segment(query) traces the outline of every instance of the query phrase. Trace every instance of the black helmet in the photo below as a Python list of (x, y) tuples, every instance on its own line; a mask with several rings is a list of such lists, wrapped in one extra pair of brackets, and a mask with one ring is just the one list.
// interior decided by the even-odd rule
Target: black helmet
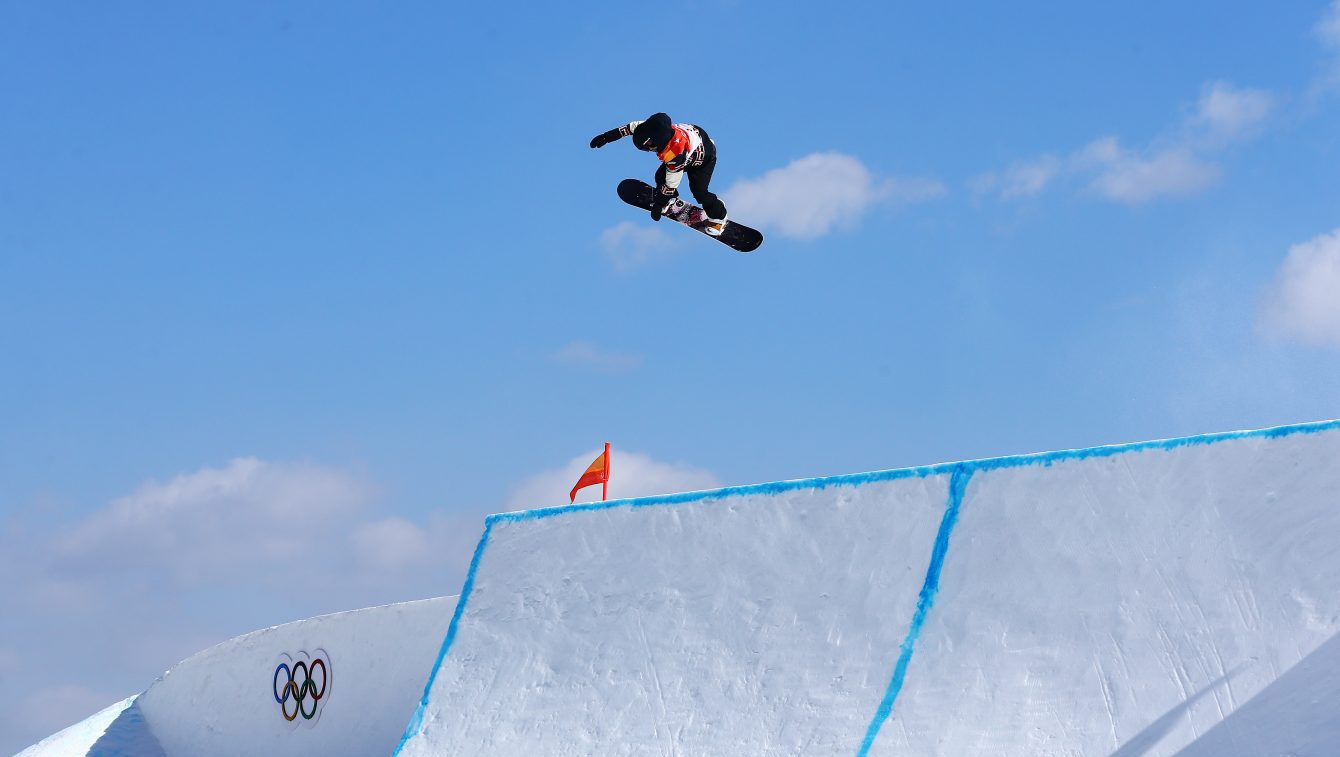
[(669, 116), (664, 113), (655, 113), (636, 127), (632, 134), (635, 146), (639, 149), (657, 152), (663, 151), (673, 137), (674, 133), (674, 128)]

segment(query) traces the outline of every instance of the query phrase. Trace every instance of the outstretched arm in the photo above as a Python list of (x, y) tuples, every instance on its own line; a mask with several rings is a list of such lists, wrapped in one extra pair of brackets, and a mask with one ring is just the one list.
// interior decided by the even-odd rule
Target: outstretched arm
[(590, 145), (593, 148), (598, 148), (631, 134), (636, 127), (642, 123), (642, 121), (633, 121), (625, 125), (610, 130), (598, 135), (591, 140)]

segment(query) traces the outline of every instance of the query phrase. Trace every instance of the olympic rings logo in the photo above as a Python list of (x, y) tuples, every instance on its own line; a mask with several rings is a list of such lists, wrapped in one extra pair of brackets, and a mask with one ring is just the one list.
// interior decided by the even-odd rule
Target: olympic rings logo
[(332, 678), (328, 655), (321, 649), (314, 654), (299, 652), (296, 658), (284, 653), (272, 676), (272, 693), (284, 719), (290, 722), (316, 722), (330, 691)]

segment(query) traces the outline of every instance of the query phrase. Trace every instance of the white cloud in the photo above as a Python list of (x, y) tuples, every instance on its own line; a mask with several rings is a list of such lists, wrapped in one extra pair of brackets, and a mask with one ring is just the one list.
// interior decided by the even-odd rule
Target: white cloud
[(1274, 96), (1266, 90), (1238, 88), (1227, 82), (1217, 81), (1204, 86), (1195, 111), (1187, 122), (1193, 133), (1193, 138), (1211, 148), (1250, 137), (1257, 132), (1270, 114), (1274, 106)]
[[(83, 605), (96, 606), (100, 599), (127, 589), (148, 590), (154, 601), (169, 606), (177, 594), (231, 590), (243, 586), (254, 592), (264, 591), (284, 601), (321, 595), (326, 611), (351, 608), (366, 603), (448, 594), (455, 587), (438, 579), (459, 563), (458, 554), (437, 548), (445, 543), (466, 549), (481, 532), (483, 513), (465, 518), (459, 514), (435, 513), (424, 526), (378, 511), (375, 488), (361, 477), (330, 467), (239, 458), (220, 468), (207, 468), (178, 476), (166, 483), (149, 482), (45, 541), (33, 586), (40, 586), (43, 604), (55, 612)], [(429, 586), (421, 576), (437, 570)]]
[(1314, 27), (1314, 31), (1324, 47), (1334, 52), (1340, 53), (1340, 0), (1334, 0)]
[(891, 177), (882, 182), (882, 198), (897, 204), (908, 204), (940, 198), (947, 194), (948, 190), (944, 183), (938, 180), (924, 177)]
[(1267, 290), (1261, 309), (1261, 324), (1271, 333), (1312, 345), (1340, 347), (1340, 228), (1291, 247), (1273, 282)]
[(351, 538), (354, 547), (363, 563), (383, 570), (397, 570), (408, 566), (424, 564), (431, 548), (426, 530), (400, 517), (391, 517), (385, 519), (356, 526)]
[(640, 366), (641, 360), (640, 356), (605, 351), (588, 341), (575, 341), (566, 345), (554, 354), (554, 359), (561, 363), (592, 368), (603, 372), (620, 373), (634, 370)]
[(1054, 155), (1044, 155), (1029, 161), (1017, 162), (1007, 169), (1000, 181), (1001, 196), (1006, 199), (1036, 195), (1042, 191), (1063, 172), (1064, 166), (1062, 159)]
[(372, 489), (363, 481), (339, 471), (309, 465), (268, 463), (252, 458), (240, 458), (221, 468), (209, 468), (178, 476), (167, 483), (149, 482), (93, 515), (56, 541), (54, 553), (58, 575), (74, 578), (101, 576), (113, 572), (150, 570), (170, 577), (179, 585), (194, 585), (241, 572), (258, 575), (292, 573), (295, 564), (310, 564), (310, 560), (294, 560), (294, 556), (323, 551), (332, 536), (348, 525), (370, 500)]
[(1143, 203), (1159, 198), (1192, 195), (1217, 183), (1223, 171), (1211, 158), (1231, 144), (1256, 136), (1275, 108), (1275, 96), (1266, 90), (1241, 88), (1224, 81), (1207, 82), (1187, 116), (1166, 135), (1141, 148), (1124, 147), (1116, 137), (1099, 138), (1063, 157), (1048, 154), (1015, 163), (1003, 172), (987, 172), (974, 177), (968, 184), (976, 195), (996, 194), (1003, 200), (1037, 195), (1062, 178), (1084, 180), (1090, 190), (1109, 200), (1131, 204)]
[(1002, 180), (999, 174), (995, 172), (984, 172), (969, 179), (967, 183), (970, 191), (976, 198), (989, 194), (994, 193), (1001, 185)]
[[(718, 478), (710, 471), (683, 464), (659, 462), (642, 453), (621, 450), (615, 446), (611, 454), (611, 479), (609, 483), (609, 497), (617, 499), (719, 488), (721, 484)], [(514, 489), (508, 498), (506, 507), (508, 511), (531, 509), (567, 504), (571, 488), (594, 459), (600, 454), (600, 450), (592, 450), (574, 458), (560, 468), (541, 472), (525, 480)], [(595, 486), (578, 492), (577, 502), (600, 500), (601, 487)]]
[(1340, 85), (1340, 0), (1333, 0), (1313, 29), (1314, 33), (1329, 57), (1322, 72), (1314, 79), (1309, 89), (1309, 96), (1313, 98), (1328, 93)]
[[(602, 232), (600, 243), (606, 257), (618, 272), (626, 272), (652, 263), (670, 256), (680, 245), (664, 228), (652, 225), (648, 216), (646, 223), (625, 221)], [(670, 220), (663, 223), (675, 223)]]
[(852, 225), (874, 204), (881, 201), (908, 203), (932, 199), (946, 194), (944, 185), (936, 180), (920, 178), (878, 180), (857, 158), (835, 152), (812, 154), (796, 160), (784, 167), (771, 170), (758, 178), (739, 181), (722, 194), (732, 217), (752, 226), (772, 228), (782, 235), (805, 239), (811, 239), (827, 234), (835, 227)]
[(1112, 137), (1093, 142), (1076, 156), (1076, 165), (1095, 167), (1097, 175), (1090, 184), (1091, 189), (1109, 199), (1130, 204), (1138, 204), (1158, 197), (1189, 195), (1210, 186), (1218, 180), (1220, 172), (1217, 166), (1199, 159), (1193, 152), (1184, 148), (1169, 149), (1147, 157), (1125, 149)]

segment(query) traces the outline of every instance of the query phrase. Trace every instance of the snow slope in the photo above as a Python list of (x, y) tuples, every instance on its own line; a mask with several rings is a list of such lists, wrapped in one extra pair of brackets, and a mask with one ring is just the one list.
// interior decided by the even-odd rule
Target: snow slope
[(491, 516), (422, 699), (398, 749), (398, 754), (563, 755), (1189, 755), (1340, 755), (1340, 526), (1340, 421), (1279, 428)]
[[(326, 615), (253, 632), (212, 647), (174, 666), (144, 691), (22, 752), (23, 757), (82, 755), (151, 757), (158, 755), (205, 757), (211, 755), (355, 755), (388, 754), (394, 749), (423, 687), (456, 603), (452, 596)], [(288, 674), (300, 662), (324, 669), (311, 675), (311, 686), (301, 686), (308, 675), (299, 672), (291, 689)], [(303, 714), (298, 714), (296, 691), (301, 687)]]
[(57, 757), (67, 755), (83, 755), (92, 753), (93, 746), (99, 742), (106, 743), (109, 730), (114, 732), (113, 725), (121, 721), (123, 714), (134, 705), (136, 697), (129, 697), (63, 730), (20, 752), (16, 757)]

